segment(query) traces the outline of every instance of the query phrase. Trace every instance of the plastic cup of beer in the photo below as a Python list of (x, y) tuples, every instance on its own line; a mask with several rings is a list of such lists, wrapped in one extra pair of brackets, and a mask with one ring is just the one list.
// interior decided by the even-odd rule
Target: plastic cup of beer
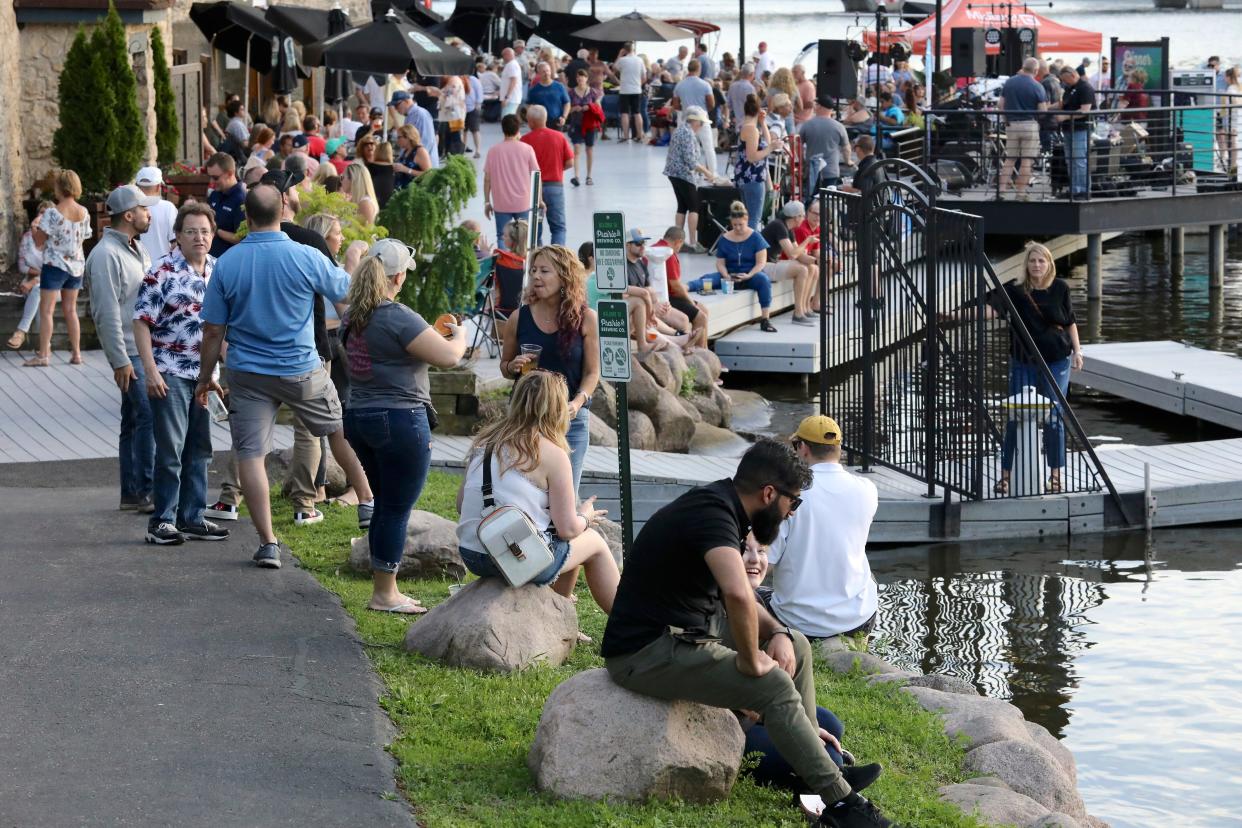
[(521, 371), (523, 375), (537, 368), (539, 363), (539, 359), (542, 351), (542, 347), (538, 345), (524, 344), (520, 346), (520, 355), (528, 355), (532, 358), (523, 364)]

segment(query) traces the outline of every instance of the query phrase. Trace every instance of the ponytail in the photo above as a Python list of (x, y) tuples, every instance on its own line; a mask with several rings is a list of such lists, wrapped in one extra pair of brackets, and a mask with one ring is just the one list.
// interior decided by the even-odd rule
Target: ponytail
[(348, 321), (355, 334), (365, 329), (375, 311), (387, 298), (387, 292), (390, 279), (378, 257), (366, 255), (353, 272), (347, 298), (349, 306)]

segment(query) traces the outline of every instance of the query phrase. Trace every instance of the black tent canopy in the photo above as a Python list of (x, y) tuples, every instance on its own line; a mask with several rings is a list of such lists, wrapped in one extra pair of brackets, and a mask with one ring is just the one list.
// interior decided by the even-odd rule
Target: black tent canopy
[(518, 39), (526, 39), (537, 33), (539, 8), (533, 0), (524, 0), (525, 11), (518, 8), (512, 0), (457, 0), (453, 13), (445, 23), (449, 33), (461, 38), (466, 44), (477, 51), (495, 54)]

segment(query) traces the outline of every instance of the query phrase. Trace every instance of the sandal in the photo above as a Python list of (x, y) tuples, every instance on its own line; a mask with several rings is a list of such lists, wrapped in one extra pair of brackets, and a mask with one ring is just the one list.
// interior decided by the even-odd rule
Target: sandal
[(369, 603), (366, 609), (377, 612), (401, 615), (414, 615), (428, 613), (428, 608), (421, 606), (416, 599), (408, 598), (404, 602), (387, 608), (371, 606)]
[(7, 347), (14, 350), (19, 350), (25, 342), (27, 335), (25, 331), (20, 330), (16, 330), (7, 341)]
[(1006, 478), (1002, 478), (995, 483), (993, 490), (995, 494), (1006, 495), (1009, 493), (1009, 480)]
[(772, 333), (777, 332), (777, 328), (767, 319), (763, 319), (760, 323), (760, 330), (767, 333)]
[(35, 356), (23, 362), (22, 367), (26, 367), (30, 368), (35, 367), (50, 367), (50, 357)]
[(1050, 476), (1045, 488), (1046, 493), (1055, 494), (1062, 492), (1062, 483), (1059, 475)]
[(588, 176), (585, 181), (586, 185), (591, 186), (594, 184), (592, 177)]
[(79, 355), (73, 355), (69, 361), (69, 364), (74, 365), (82, 365), (83, 363), (82, 357)]

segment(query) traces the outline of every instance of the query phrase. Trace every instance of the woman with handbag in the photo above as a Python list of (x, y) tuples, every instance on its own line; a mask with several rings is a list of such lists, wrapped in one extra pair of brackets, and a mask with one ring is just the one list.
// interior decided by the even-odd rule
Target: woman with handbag
[(484, 486), (489, 483), (494, 504), (521, 509), (550, 554), (546, 567), (525, 582), (537, 585), (552, 585), (557, 593), (569, 598), (576, 583), (578, 566), (585, 568), (587, 584), (597, 605), (606, 613), (610, 613), (620, 577), (618, 567), (604, 538), (593, 528), (606, 512), (594, 509), (594, 496), (577, 505), (564, 426), (569, 417), (568, 390), (564, 376), (540, 368), (521, 376), (514, 387), (507, 416), (484, 427), (475, 438), (469, 451), (465, 476), (457, 498), (459, 552), (467, 568), (478, 577), (499, 577), (505, 574), (503, 562), (497, 562), (483, 547), (480, 528), (494, 512), (485, 504)]
[[(570, 110), (568, 132), (573, 146), (585, 146), (586, 164), (586, 185), (593, 185), (593, 169), (594, 147), (597, 136), (603, 125), (602, 119), (595, 114), (597, 110), (602, 114), (600, 106), (603, 96), (602, 90), (593, 88), (589, 85), (587, 69), (579, 69), (574, 79), (575, 85), (569, 90)], [(579, 170), (581, 152), (575, 152), (573, 160), (573, 175), (570, 182), (576, 187), (580, 185)]]
[(374, 494), (374, 512), (367, 532), (374, 588), (368, 609), (401, 614), (418, 614), (427, 610), (399, 591), (396, 579), (405, 544), (408, 519), (426, 481), (431, 459), (429, 365), (449, 368), (463, 357), (467, 340), (459, 326), (449, 324), (447, 337), (406, 306), (395, 301), (413, 261), (410, 250), (398, 240), (384, 239), (376, 242), (354, 271), (347, 299), (349, 308), (342, 320), (342, 341), (349, 370), (349, 404), (345, 407), (344, 432), (365, 470)]
[(573, 491), (577, 492), (589, 443), (590, 402), (600, 379), (597, 316), (586, 304), (585, 272), (573, 251), (564, 246), (551, 245), (535, 249), (530, 256), (529, 279), (521, 308), (503, 324), (501, 370), (504, 377), (515, 378), (537, 367), (554, 371), (566, 379), (569, 395), (569, 414), (565, 423), (573, 473)]
[[(1029, 242), (1026, 247), (1024, 275), (1023, 280), (1004, 283), (1003, 289), (1016, 313), (1030, 334), (1062, 396), (1067, 395), (1071, 369), (1079, 371), (1084, 363), (1070, 291), (1065, 282), (1055, 278), (1055, 263), (1050, 251), (1042, 244)], [(1063, 419), (1053, 391), (1021, 340), (1011, 335), (1011, 349), (1008, 390), (1010, 395), (1018, 395), (1027, 387), (1034, 387), (1040, 396), (1054, 400), (1053, 409), (1044, 422), (1044, 450), (1049, 468), (1049, 477), (1045, 485), (1045, 492), (1058, 493), (1063, 490), (1062, 475), (1066, 455)], [(1008, 495), (1017, 442), (1017, 421), (1007, 421), (1002, 449), (1002, 472), (994, 488), (995, 494)], [(985, 318), (991, 319), (1007, 313), (1008, 305), (993, 291), (984, 307)], [(953, 320), (974, 319), (975, 309), (960, 309), (946, 315)]]

